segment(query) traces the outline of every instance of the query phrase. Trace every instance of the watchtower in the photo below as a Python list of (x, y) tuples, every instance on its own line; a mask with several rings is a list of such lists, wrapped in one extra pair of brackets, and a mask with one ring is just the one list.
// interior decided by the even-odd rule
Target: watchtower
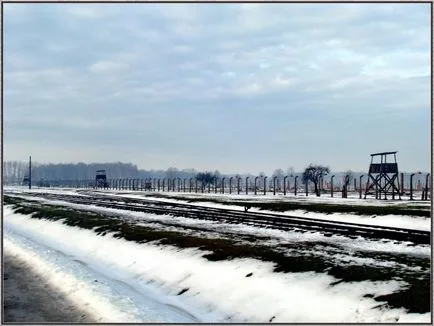
[[(375, 199), (382, 199), (382, 195), (384, 195), (384, 199), (387, 199), (387, 195), (392, 195), (393, 200), (396, 194), (401, 199), (399, 188), (398, 167), (396, 159), (396, 151), (394, 152), (384, 152), (371, 154), (371, 161), (369, 169), (369, 174), (364, 197), (365, 199), (368, 194), (372, 195), (375, 194)], [(393, 159), (389, 159), (389, 162), (394, 159), (394, 163), (387, 163), (387, 158), (393, 155)]]
[(31, 156), (29, 156), (29, 161), (28, 174), (25, 174), (23, 180), (22, 185), (28, 185), (29, 187), (29, 189), (31, 189), (32, 183), (32, 171)]
[(22, 183), (22, 186), (28, 186), (30, 182), (30, 179), (28, 175), (26, 175), (28, 174), (24, 175)]
[(96, 173), (96, 180), (95, 178), (96, 187), (106, 188), (108, 186), (106, 174), (106, 170), (97, 170)]

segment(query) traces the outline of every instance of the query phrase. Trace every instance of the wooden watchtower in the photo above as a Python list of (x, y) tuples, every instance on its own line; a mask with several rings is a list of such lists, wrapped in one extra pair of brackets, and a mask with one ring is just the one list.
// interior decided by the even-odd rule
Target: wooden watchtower
[[(395, 195), (398, 195), (400, 200), (401, 198), (399, 189), (398, 166), (396, 159), (396, 151), (394, 152), (384, 152), (371, 154), (371, 161), (369, 169), (369, 175), (364, 196), (365, 200), (367, 195), (375, 195), (375, 199), (387, 199), (387, 195), (392, 195), (392, 199), (395, 199)], [(389, 159), (389, 164), (387, 161), (388, 156), (393, 156), (393, 159)]]
[(106, 174), (106, 170), (97, 170), (96, 172), (96, 176), (95, 181), (96, 187), (99, 187), (104, 188), (108, 187), (108, 184)]
[(30, 179), (28, 175), (26, 175), (28, 174), (24, 175), (22, 183), (22, 186), (28, 186), (30, 182)]

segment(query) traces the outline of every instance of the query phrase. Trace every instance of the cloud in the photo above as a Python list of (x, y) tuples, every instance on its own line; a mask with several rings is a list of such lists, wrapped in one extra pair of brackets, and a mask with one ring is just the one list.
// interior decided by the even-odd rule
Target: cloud
[[(145, 4), (5, 4), (4, 70), (5, 74), (5, 129), (9, 131), (23, 121), (41, 137), (49, 132), (62, 134), (65, 128), (87, 130), (86, 136), (95, 143), (104, 141), (100, 134), (119, 133), (124, 141), (165, 156), (172, 151), (174, 160), (181, 150), (188, 147), (192, 157), (205, 166), (212, 164), (201, 153), (209, 144), (227, 152), (236, 162), (233, 167), (249, 166), (254, 158), (242, 148), (269, 148), (269, 155), (280, 161), (281, 148), (297, 147), (301, 157), (305, 149), (300, 145), (294, 146), (289, 131), (301, 136), (310, 125), (309, 118), (318, 117), (339, 129), (341, 124), (333, 121), (359, 119), (367, 122), (394, 116), (395, 124), (417, 111), (417, 122), (429, 119), (430, 97), (430, 6), (422, 4)], [(353, 134), (367, 140), (359, 147), (366, 150), (379, 136), (354, 127)], [(321, 133), (321, 140), (336, 141), (329, 126), (320, 126), (312, 134)], [(267, 130), (266, 136), (256, 138), (257, 130)], [(155, 139), (155, 144), (147, 143), (143, 137)], [(424, 151), (415, 149), (411, 155), (419, 155)], [(389, 133), (393, 133), (393, 125), (388, 123)], [(250, 135), (236, 141), (238, 135)], [(93, 127), (98, 136), (91, 137)], [(154, 166), (165, 162), (148, 162)], [(264, 159), (258, 158), (265, 164), (272, 164)], [(55, 120), (69, 120), (57, 124)], [(390, 138), (390, 147), (396, 143)]]
[(82, 5), (78, 5), (71, 7), (67, 12), (75, 17), (87, 19), (93, 19), (102, 17), (101, 11), (88, 7)]
[(126, 68), (126, 64), (118, 63), (110, 61), (106, 61), (102, 60), (95, 63), (90, 66), (89, 69), (91, 72), (98, 73), (104, 73), (115, 72), (122, 69)]

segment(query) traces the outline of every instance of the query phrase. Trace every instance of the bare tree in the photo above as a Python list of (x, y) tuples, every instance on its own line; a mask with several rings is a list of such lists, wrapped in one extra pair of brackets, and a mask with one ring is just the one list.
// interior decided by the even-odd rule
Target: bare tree
[(211, 184), (215, 182), (215, 180), (217, 177), (216, 175), (212, 173), (207, 171), (208, 172), (201, 172), (196, 175), (196, 179), (201, 182), (204, 187), (205, 187), (209, 184)]
[[(276, 185), (279, 190), (281, 189), (281, 184), (283, 180), (284, 174), (284, 173), (283, 169), (279, 168), (273, 171), (272, 178), (277, 177), (277, 183)], [(272, 182), (272, 180), (269, 181)]]
[(318, 185), (321, 177), (331, 172), (328, 167), (325, 167), (320, 165), (316, 165), (310, 164), (304, 171), (302, 177), (303, 182), (306, 183), (310, 181), (314, 183), (315, 191), (316, 196), (320, 197), (319, 189)]
[(286, 174), (288, 176), (294, 176), (295, 172), (294, 168), (291, 166), (288, 168), (287, 167)]

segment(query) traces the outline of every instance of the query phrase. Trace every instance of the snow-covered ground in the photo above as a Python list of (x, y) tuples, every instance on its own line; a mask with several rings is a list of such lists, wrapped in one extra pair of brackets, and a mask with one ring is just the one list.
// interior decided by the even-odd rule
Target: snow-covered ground
[[(350, 238), (340, 235), (326, 236), (319, 232), (300, 233), (283, 231), (274, 229), (266, 229), (261, 227), (241, 224), (232, 224), (207, 220), (199, 220), (191, 218), (181, 217), (175, 217), (168, 215), (158, 215), (141, 212), (129, 211), (113, 208), (109, 208), (92, 205), (70, 203), (66, 201), (48, 199), (30, 196), (20, 195), (17, 198), (36, 200), (42, 203), (62, 206), (105, 214), (120, 216), (138, 225), (142, 225), (162, 230), (171, 231), (184, 232), (188, 233), (188, 227), (194, 227), (193, 233), (197, 232), (198, 227), (202, 228), (202, 235), (209, 237), (213, 235), (209, 232), (217, 232), (221, 234), (249, 235), (268, 238), (268, 245), (288, 243), (301, 243), (318, 242), (329, 243), (350, 251), (355, 249), (364, 251), (397, 253), (428, 257), (430, 254), (430, 249), (429, 245), (423, 245), (415, 246), (409, 242), (397, 242), (390, 240), (379, 241), (366, 239), (360, 236), (355, 239)], [(357, 259), (360, 263), (360, 258), (352, 258), (354, 262)], [(336, 256), (330, 259), (340, 258)], [(183, 227), (181, 230), (178, 226)]]
[(19, 193), (25, 192), (34, 193), (41, 193), (56, 194), (71, 195), (87, 197), (87, 195), (83, 194), (80, 193), (79, 189), (71, 188), (46, 188), (32, 187), (32, 189), (28, 189), (28, 187), (22, 186), (4, 186), (3, 190), (4, 192)]
[(427, 201), (416, 200), (421, 197), (418, 193), (414, 195), (415, 200), (409, 201), (409, 197), (405, 196), (401, 196), (402, 200), (380, 200), (370, 197), (366, 199), (359, 199), (359, 195), (354, 193), (349, 193), (347, 198), (342, 198), (339, 193), (332, 197), (328, 194), (324, 194), (317, 198), (313, 193), (306, 197), (304, 192), (298, 193), (296, 197), (292, 192), (285, 195), (282, 193), (277, 193), (273, 196), (273, 192), (268, 192), (264, 196), (262, 192), (258, 192), (256, 196), (251, 191), (247, 195), (241, 191), (240, 195), (233, 191), (232, 194), (227, 193), (223, 194), (219, 193), (208, 193), (169, 192), (157, 192), (139, 191), (106, 189), (104, 190), (95, 190), (98, 192), (103, 192), (123, 194), (127, 196), (141, 194), (145, 195), (150, 194), (158, 194), (164, 196), (182, 196), (187, 199), (192, 198), (204, 198), (226, 200), (268, 201), (291, 201), (315, 203), (322, 203), (354, 205), (379, 205), (383, 206), (404, 205), (424, 205), (429, 207), (431, 202)]
[[(32, 266), (36, 273), (47, 276), (47, 282), (79, 307), (87, 312), (100, 322), (157, 322), (174, 323), (209, 322), (220, 318), (214, 314), (202, 312), (192, 306), (185, 306), (179, 298), (164, 293), (156, 287), (135, 280), (133, 275), (120, 269), (114, 269), (98, 260), (92, 259), (92, 254), (86, 253), (86, 244), (78, 249), (68, 241), (74, 241), (73, 232), (83, 232), (84, 230), (72, 229), (68, 230), (62, 229), (61, 233), (54, 236), (51, 232), (57, 231), (56, 226), (48, 222), (44, 227), (51, 236), (42, 233), (32, 227), (34, 220), (25, 228), (20, 222), (20, 218), (29, 219), (26, 217), (12, 214), (6, 206), (4, 213), (4, 250), (25, 260)], [(61, 238), (62, 234), (71, 240), (64, 242)], [(91, 231), (87, 238), (96, 237)], [(86, 238), (86, 234), (81, 234), (81, 239)], [(111, 254), (107, 250), (106, 255)]]
[[(356, 223), (370, 225), (374, 225), (396, 227), (427, 231), (431, 230), (431, 218), (415, 216), (397, 215), (376, 215), (372, 216), (351, 214), (347, 213), (336, 213), (328, 214), (304, 211), (299, 209), (285, 212), (279, 212), (278, 214), (290, 216), (309, 218), (321, 219), (329, 221), (336, 221)], [(195, 202), (188, 204), (206, 207), (211, 207), (244, 211), (244, 206), (228, 205), (209, 202)], [(187, 201), (167, 198), (145, 197), (148, 200), (152, 200), (164, 202), (173, 202), (184, 203)], [(119, 194), (116, 196), (127, 198), (144, 198), (144, 196), (132, 194)], [(276, 214), (276, 211), (261, 210), (253, 207), (248, 210), (254, 212), (271, 213)]]
[[(141, 244), (113, 238), (110, 234), (98, 236), (92, 231), (67, 226), (58, 221), (41, 220), (14, 213), (9, 206), (4, 206), (4, 220), (5, 249), (23, 255), (50, 277), (52, 283), (74, 299), (83, 298), (101, 319), (107, 322), (114, 321), (216, 322), (394, 322), (430, 322), (430, 313), (420, 314), (410, 314), (403, 310), (378, 306), (382, 303), (363, 295), (368, 294), (380, 295), (393, 292), (406, 285), (398, 281), (381, 281), (345, 282), (329, 286), (338, 279), (324, 273), (307, 272), (301, 273), (274, 273), (272, 263), (247, 258), (213, 262), (202, 257), (203, 252), (196, 249), (184, 249), (147, 243)], [(186, 289), (181, 296), (176, 295)]]
[[(268, 196), (217, 194), (195, 194), (178, 192), (162, 193), (139, 192), (135, 191), (97, 190), (86, 190), (84, 193), (75, 189), (53, 189), (35, 188), (29, 191), (34, 194), (43, 193), (70, 195), (90, 196), (94, 194), (102, 195), (106, 194), (123, 198), (143, 199), (171, 203), (185, 203), (190, 199), (196, 198), (209, 199), (210, 202), (194, 202), (188, 204), (199, 206), (238, 210), (243, 211), (244, 206), (222, 204), (210, 201), (216, 199), (226, 201), (234, 200), (257, 201), (265, 202), (277, 200), (316, 203), (328, 203), (362, 205), (396, 205), (423, 206), (430, 209), (431, 203), (426, 201), (388, 201), (371, 199), (363, 200), (356, 198), (342, 199), (344, 198), (316, 197), (312, 196), (308, 197), (290, 197), (267, 195)], [(320, 219), (330, 221), (337, 221), (373, 225), (405, 228), (410, 229), (428, 231), (432, 230), (432, 219), (428, 217), (401, 215), (361, 215), (346, 213), (335, 213), (329, 214), (310, 212), (299, 209), (283, 212), (277, 214), (299, 217)], [(253, 212), (271, 213), (276, 214), (275, 211), (260, 210), (254, 207), (248, 211)], [(19, 194), (23, 191), (23, 187), (19, 187), (13, 188), (5, 188), (9, 191), (13, 191)], [(168, 198), (164, 196), (175, 196), (185, 198), (185, 200)], [(147, 196), (150, 194), (162, 196), (161, 197)]]
[(27, 187), (19, 186), (5, 186), (3, 190), (8, 191), (39, 193), (66, 194), (85, 196), (92, 193), (122, 196), (133, 198), (142, 198), (149, 195), (160, 195), (162, 200), (166, 196), (181, 196), (186, 199), (201, 198), (215, 199), (227, 201), (235, 200), (258, 201), (264, 202), (269, 201), (288, 201), (318, 203), (325, 203), (345, 205), (360, 205), (393, 206), (409, 205), (410, 206), (426, 206), (428, 209), (431, 205), (431, 201), (420, 201), (420, 193), (415, 193), (413, 201), (409, 201), (409, 197), (403, 195), (401, 200), (377, 200), (369, 196), (367, 199), (359, 199), (359, 195), (354, 193), (349, 193), (347, 198), (341, 198), (338, 192), (333, 198), (328, 194), (324, 194), (320, 197), (310, 194), (307, 198), (304, 192), (299, 192), (295, 197), (293, 193), (289, 193), (285, 196), (281, 192), (273, 196), (273, 192), (269, 192), (265, 195), (259, 191), (256, 196), (252, 191), (247, 195), (242, 192), (238, 195), (235, 190), (230, 195), (227, 191), (225, 194), (217, 193), (203, 193), (175, 192), (169, 191), (159, 192), (106, 189), (102, 190), (101, 189), (53, 188), (43, 188), (33, 187), (29, 190)]

